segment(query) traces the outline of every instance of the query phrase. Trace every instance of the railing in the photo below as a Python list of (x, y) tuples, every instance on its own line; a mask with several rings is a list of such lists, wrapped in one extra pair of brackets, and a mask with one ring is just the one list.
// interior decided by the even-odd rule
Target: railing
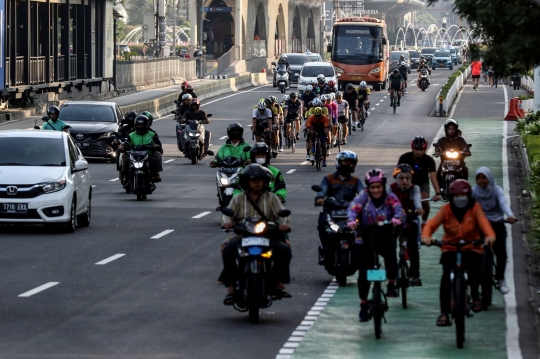
[(291, 50), (290, 52), (296, 53), (300, 53), (302, 52), (301, 43), (300, 39), (294, 38), (291, 40), (290, 47), (291, 45)]
[(75, 54), (70, 54), (70, 62), (69, 75), (69, 79), (72, 80), (77, 79), (77, 55)]
[(313, 38), (307, 38), (307, 45), (306, 49), (308, 49), (312, 52), (316, 52), (315, 39)]
[(24, 64), (24, 56), (17, 56), (16, 59), (16, 71), (15, 86), (20, 86), (24, 84), (25, 67)]
[(5, 63), (5, 86), (6, 88), (10, 86), (11, 84), (11, 73), (10, 62), (9, 58), (6, 58)]
[(65, 56), (63, 55), (58, 55), (58, 81), (64, 81), (65, 79)]
[(89, 61), (90, 59), (87, 53), (86, 55), (85, 53), (84, 58), (85, 59), (84, 61), (85, 65), (84, 78), (91, 78), (91, 62)]
[(235, 45), (225, 53), (217, 60), (218, 64), (218, 74), (220, 74), (228, 68), (235, 60), (239, 60), (240, 58), (240, 46), (236, 45)]
[(30, 57), (30, 77), (29, 81), (31, 85), (33, 85), (45, 83), (45, 56), (36, 56), (34, 57)]
[(49, 59), (49, 83), (55, 82), (54, 81), (54, 56), (50, 56)]
[(276, 39), (275, 42), (275, 55), (280, 55), (286, 52), (285, 45), (285, 41), (281, 39)]

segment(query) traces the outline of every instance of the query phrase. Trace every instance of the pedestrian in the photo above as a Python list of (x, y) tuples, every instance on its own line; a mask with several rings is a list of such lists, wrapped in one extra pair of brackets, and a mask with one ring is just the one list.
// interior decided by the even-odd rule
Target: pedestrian
[(473, 88), (474, 90), (478, 91), (478, 86), (480, 77), (482, 70), (482, 63), (479, 59), (474, 59), (471, 64), (471, 69), (473, 84)]
[(513, 89), (516, 90), (520, 90), (521, 82), (521, 75), (518, 70), (515, 70), (512, 75)]

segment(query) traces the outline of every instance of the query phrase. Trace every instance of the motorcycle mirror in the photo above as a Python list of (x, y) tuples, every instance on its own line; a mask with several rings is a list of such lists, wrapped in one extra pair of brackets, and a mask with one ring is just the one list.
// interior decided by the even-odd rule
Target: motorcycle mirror
[(71, 126), (70, 125), (66, 125), (64, 126), (63, 127), (64, 130), (71, 128)]
[(209, 150), (207, 150), (206, 153), (206, 155), (213, 156), (215, 155), (213, 151)]
[(176, 115), (176, 112), (174, 111), (169, 112), (174, 115)]
[(251, 146), (246, 146), (243, 148), (243, 152), (249, 152), (251, 150)]
[(321, 192), (323, 190), (321, 186), (319, 185), (313, 185), (312, 184), (311, 189), (316, 192)]
[(235, 214), (234, 213), (230, 208), (226, 207), (222, 207), (221, 210), (222, 213), (227, 216), (231, 217)]
[(467, 147), (467, 148), (471, 148), (472, 146), (472, 144), (468, 144)]
[(283, 210), (281, 210), (278, 212), (278, 216), (281, 217), (287, 217), (291, 215), (291, 211), (287, 209)]
[(43, 122), (45, 122), (49, 120), (49, 117), (47, 116), (43, 116), (42, 119)]
[(208, 114), (205, 116), (209, 117), (212, 117), (212, 114)]
[(276, 62), (271, 62), (271, 65), (276, 66)]

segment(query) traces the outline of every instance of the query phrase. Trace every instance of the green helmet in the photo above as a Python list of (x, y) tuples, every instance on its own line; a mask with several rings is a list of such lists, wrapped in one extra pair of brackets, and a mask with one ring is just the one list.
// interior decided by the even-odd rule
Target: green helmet
[(153, 118), (152, 114), (148, 111), (145, 111), (140, 114), (141, 115), (145, 116), (147, 117), (149, 121), (148, 120), (148, 124), (149, 128), (151, 126), (153, 122)]

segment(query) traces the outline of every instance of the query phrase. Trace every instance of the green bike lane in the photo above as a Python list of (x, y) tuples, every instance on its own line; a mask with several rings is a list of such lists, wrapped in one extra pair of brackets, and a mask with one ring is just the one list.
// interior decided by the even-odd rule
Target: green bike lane
[[(440, 248), (423, 246), (420, 251), (423, 286), (409, 288), (408, 309), (401, 309), (401, 298), (388, 298), (390, 308), (386, 315), (387, 323), (383, 323), (382, 339), (375, 339), (373, 322), (358, 323), (359, 300), (355, 278), (350, 277), (347, 286), (339, 288), (333, 282), (278, 354), (276, 359), (331, 358), (388, 358), (395, 354), (402, 358), (475, 358), (521, 358), (516, 339), (512, 350), (507, 351), (507, 340), (513, 340), (512, 333), (507, 339), (507, 323), (505, 298), (494, 289), (493, 304), (486, 312), (474, 313), (474, 317), (466, 319), (466, 340), (464, 349), (456, 349), (455, 327), (436, 327), (435, 322), (439, 313), (439, 286), (442, 270), (439, 263)], [(503, 117), (505, 98), (505, 91), (482, 86), (478, 92), (472, 90), (472, 85), (467, 85), (461, 94), (453, 116), (458, 122), (467, 142), (473, 144), (472, 155), (466, 161), (469, 168), (469, 178), (473, 180), (477, 167), (486, 166), (491, 169), (498, 185), (503, 186), (503, 154), (502, 141), (504, 129)], [(431, 217), (439, 210), (442, 203), (432, 203)], [(515, 304), (514, 294), (510, 293), (506, 299)], [(441, 227), (434, 236), (439, 239), (443, 236)], [(434, 138), (438, 138), (443, 134), (442, 127)], [(510, 329), (514, 331), (513, 325), (509, 324)], [(434, 119), (443, 123), (442, 119)]]

